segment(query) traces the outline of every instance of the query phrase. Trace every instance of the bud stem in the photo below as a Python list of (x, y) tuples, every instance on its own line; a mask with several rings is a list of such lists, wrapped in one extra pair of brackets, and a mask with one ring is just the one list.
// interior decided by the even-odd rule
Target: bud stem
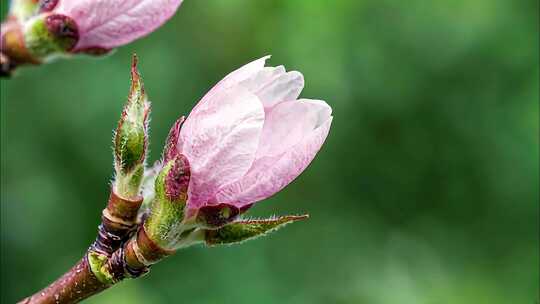
[(76, 303), (102, 291), (110, 286), (98, 280), (91, 270), (86, 256), (76, 264), (76, 265), (57, 280), (44, 289), (20, 301), (19, 304), (41, 304), (64, 303)]
[(75, 266), (54, 282), (47, 287), (31, 296), (26, 298), (19, 302), (21, 304), (55, 304), (77, 303), (110, 287), (126, 278), (136, 278), (145, 274), (149, 271), (149, 266), (174, 253), (173, 251), (163, 249), (153, 242), (146, 234), (143, 227), (138, 232), (136, 238), (132, 238), (124, 244), (109, 257), (104, 256), (89, 249), (85, 256)]

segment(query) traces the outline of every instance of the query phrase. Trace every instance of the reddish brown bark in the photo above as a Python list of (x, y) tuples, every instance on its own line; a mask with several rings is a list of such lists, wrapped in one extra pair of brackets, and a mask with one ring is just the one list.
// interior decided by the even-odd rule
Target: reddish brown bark
[[(142, 226), (138, 231), (137, 236), (122, 243), (122, 246), (113, 252), (105, 265), (106, 271), (112, 277), (111, 284), (102, 283), (93, 273), (90, 268), (86, 254), (83, 259), (65, 274), (46, 288), (23, 300), (18, 304), (63, 304), (76, 303), (102, 291), (116, 283), (121, 281), (126, 278), (136, 278), (147, 273), (151, 264), (155, 263), (168, 256), (174, 253), (174, 251), (166, 250), (160, 247), (148, 237)], [(93, 250), (91, 246), (89, 252)]]
[(130, 241), (126, 247), (131, 248), (134, 253), (135, 255), (135, 250), (132, 249), (136, 244), (138, 251), (144, 260), (149, 263), (153, 264), (174, 253), (174, 250), (167, 250), (162, 248), (151, 239), (149, 237), (145, 230), (144, 226), (142, 224), (137, 234), (137, 238), (132, 241)]
[(111, 194), (107, 206), (103, 211), (102, 216), (102, 222), (99, 227), (97, 239), (92, 246), (92, 250), (110, 257), (112, 253), (121, 247), (135, 229), (137, 225), (136, 221), (138, 210), (143, 200), (142, 196), (132, 200), (123, 198), (119, 196), (111, 188)]
[(27, 298), (23, 299), (19, 304), (59, 304), (76, 303), (95, 294), (100, 292), (109, 287), (110, 286), (101, 282), (95, 277), (90, 268), (86, 256), (70, 270), (57, 280), (44, 289)]
[[(107, 264), (107, 269), (116, 282), (123, 280), (126, 276), (137, 277), (147, 272), (148, 268), (143, 263), (139, 262), (133, 251), (125, 255), (125, 247), (131, 242), (127, 242), (137, 226), (136, 216), (143, 199), (139, 197), (133, 200), (125, 199), (117, 195), (112, 191), (107, 206), (103, 211), (102, 219), (96, 240), (87, 252), (95, 252), (109, 257)], [(75, 303), (102, 291), (112, 285), (99, 281), (91, 270), (86, 256), (64, 275), (44, 289), (20, 302), (24, 304)], [(128, 256), (130, 261), (125, 262)]]

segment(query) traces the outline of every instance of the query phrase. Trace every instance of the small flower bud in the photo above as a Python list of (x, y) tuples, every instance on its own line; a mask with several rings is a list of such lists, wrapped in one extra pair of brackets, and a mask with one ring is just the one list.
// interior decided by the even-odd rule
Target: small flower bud
[(144, 165), (146, 157), (147, 144), (148, 140), (148, 120), (150, 109), (150, 104), (147, 100), (142, 81), (137, 70), (137, 57), (134, 55), (131, 73), (131, 86), (129, 95), (113, 139), (115, 168), (116, 173), (115, 188), (119, 195), (128, 198), (138, 195), (144, 174)]
[[(190, 221), (202, 207), (224, 203), (240, 208), (249, 206), (268, 198), (282, 190), (304, 171), (315, 157), (326, 139), (333, 119), (331, 107), (323, 100), (297, 99), (304, 85), (303, 75), (296, 71), (287, 72), (283, 66), (275, 67), (264, 67), (268, 56), (252, 62), (231, 73), (211, 89), (192, 110), (187, 118), (180, 137), (179, 151), (189, 159), (194, 172), (190, 186), (186, 213)], [(216, 207), (209, 207), (208, 214), (201, 213), (202, 224), (217, 224), (218, 226), (231, 220), (220, 215), (222, 210), (216, 211)], [(235, 209), (227, 208), (228, 212)], [(213, 219), (220, 219), (214, 223)]]
[(130, 171), (135, 167), (144, 163), (146, 155), (148, 120), (148, 116), (150, 109), (150, 105), (145, 94), (143, 84), (137, 69), (137, 57), (134, 55), (131, 73), (132, 76), (130, 92), (116, 131), (114, 139), (115, 165), (118, 169), (124, 173)]
[(93, 0), (76, 1), (72, 0), (11, 0), (7, 21), (17, 23), (19, 40), (5, 39), (5, 28), (6, 22), (2, 23), (2, 29), (0, 33), (1, 45), (0, 49), (4, 57), (8, 56), (10, 64), (6, 65), (5, 58), (0, 67), (0, 76), (9, 76), (10, 72), (20, 66), (30, 64), (40, 64), (48, 62), (59, 57), (68, 57), (73, 54), (85, 54), (93, 56), (100, 56), (111, 53), (115, 49), (147, 35), (154, 31), (172, 17), (183, 0), (135, 0), (128, 3), (115, 1)]
[(206, 230), (205, 237), (206, 245), (211, 246), (225, 244), (231, 244), (238, 243), (266, 235), (271, 232), (281, 228), (290, 223), (308, 218), (308, 215), (303, 215), (299, 216), (284, 216), (276, 218), (257, 220), (243, 220), (234, 222), (215, 230)]

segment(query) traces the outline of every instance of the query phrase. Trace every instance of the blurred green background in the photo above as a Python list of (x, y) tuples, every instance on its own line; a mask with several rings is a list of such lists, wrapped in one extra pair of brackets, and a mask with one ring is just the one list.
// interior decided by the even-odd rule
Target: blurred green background
[(302, 96), (326, 100), (334, 109), (334, 122), (325, 146), (305, 173), (282, 192), (251, 210), (251, 216), (308, 212), (311, 220), (295, 224), (268, 237), (229, 248), (188, 248), (159, 264), (144, 279), (128, 281), (87, 301), (91, 303), (356, 303), (379, 304), (538, 303), (539, 121), (538, 2), (493, 0), (459, 1), (328, 1), (186, 0), (173, 19), (153, 34), (123, 48), (105, 59), (80, 58), (61, 61), (41, 67), (21, 69), (16, 78), (1, 81), (1, 301), (9, 304), (45, 286), (75, 263), (94, 239), (101, 211), (106, 203), (112, 170), (111, 136), (128, 92), (130, 57), (134, 51), (140, 56), (140, 67), (152, 105), (150, 161), (158, 158), (170, 124), (181, 114), (187, 114), (200, 97), (226, 74), (247, 62), (272, 53), (270, 63), (302, 71), (307, 82)]

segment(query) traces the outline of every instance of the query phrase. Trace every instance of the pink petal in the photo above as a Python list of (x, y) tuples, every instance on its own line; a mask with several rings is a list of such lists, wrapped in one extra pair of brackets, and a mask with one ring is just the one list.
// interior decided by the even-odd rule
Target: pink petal
[(303, 100), (305, 101), (297, 101), (285, 102), (278, 105), (268, 113), (263, 132), (260, 149), (257, 154), (257, 158), (249, 172), (241, 179), (220, 189), (212, 200), (213, 203), (228, 203), (241, 207), (269, 197), (278, 192), (295, 179), (312, 161), (324, 142), (328, 134), (332, 119), (330, 107), (322, 101)]
[(211, 89), (201, 100), (194, 108), (194, 110), (198, 107), (218, 91), (226, 89), (236, 85), (240, 82), (250, 77), (255, 74), (259, 71), (264, 68), (266, 60), (272, 56), (268, 55), (261, 58), (251, 62), (230, 73), (226, 76)]
[(229, 85), (236, 84), (252, 76), (264, 68), (266, 60), (272, 56), (268, 55), (251, 62), (230, 73), (226, 76), (224, 78), (219, 84), (224, 85)]
[(61, 0), (54, 12), (64, 14), (72, 18), (77, 22), (80, 33), (80, 39), (73, 51), (96, 47), (108, 49), (114, 48), (132, 41), (148, 34), (158, 28), (174, 14), (183, 0), (119, 0), (115, 1), (107, 0)]
[(258, 59), (247, 64), (229, 74), (217, 84), (204, 96), (203, 100), (209, 97), (218, 90), (222, 90), (234, 86), (241, 86), (247, 89), (261, 100), (266, 110), (280, 102), (294, 100), (299, 96), (304, 86), (304, 79), (302, 74), (296, 71), (286, 72), (284, 66), (272, 67), (265, 67), (265, 62), (271, 56), (267, 56)]
[(265, 109), (269, 109), (280, 102), (294, 100), (299, 96), (304, 86), (304, 79), (302, 74), (296, 71), (286, 72), (283, 66), (279, 66), (277, 67), (266, 67), (255, 74), (239, 83), (239, 85), (247, 88), (251, 92), (258, 96), (261, 101), (263, 102)]
[(219, 188), (240, 178), (249, 170), (255, 158), (264, 122), (264, 110), (258, 98), (242, 87), (233, 87), (228, 89), (218, 90), (211, 96), (203, 98), (190, 114), (186, 120), (180, 132), (179, 151), (187, 157), (191, 165), (191, 178), (188, 193), (188, 216), (207, 203), (209, 197), (213, 196)]
[(301, 99), (281, 103), (267, 112), (263, 129), (261, 136), (261, 141), (257, 153), (257, 158), (268, 156), (278, 156), (285, 152), (301, 141), (331, 117), (332, 110), (326, 102), (318, 100)]

